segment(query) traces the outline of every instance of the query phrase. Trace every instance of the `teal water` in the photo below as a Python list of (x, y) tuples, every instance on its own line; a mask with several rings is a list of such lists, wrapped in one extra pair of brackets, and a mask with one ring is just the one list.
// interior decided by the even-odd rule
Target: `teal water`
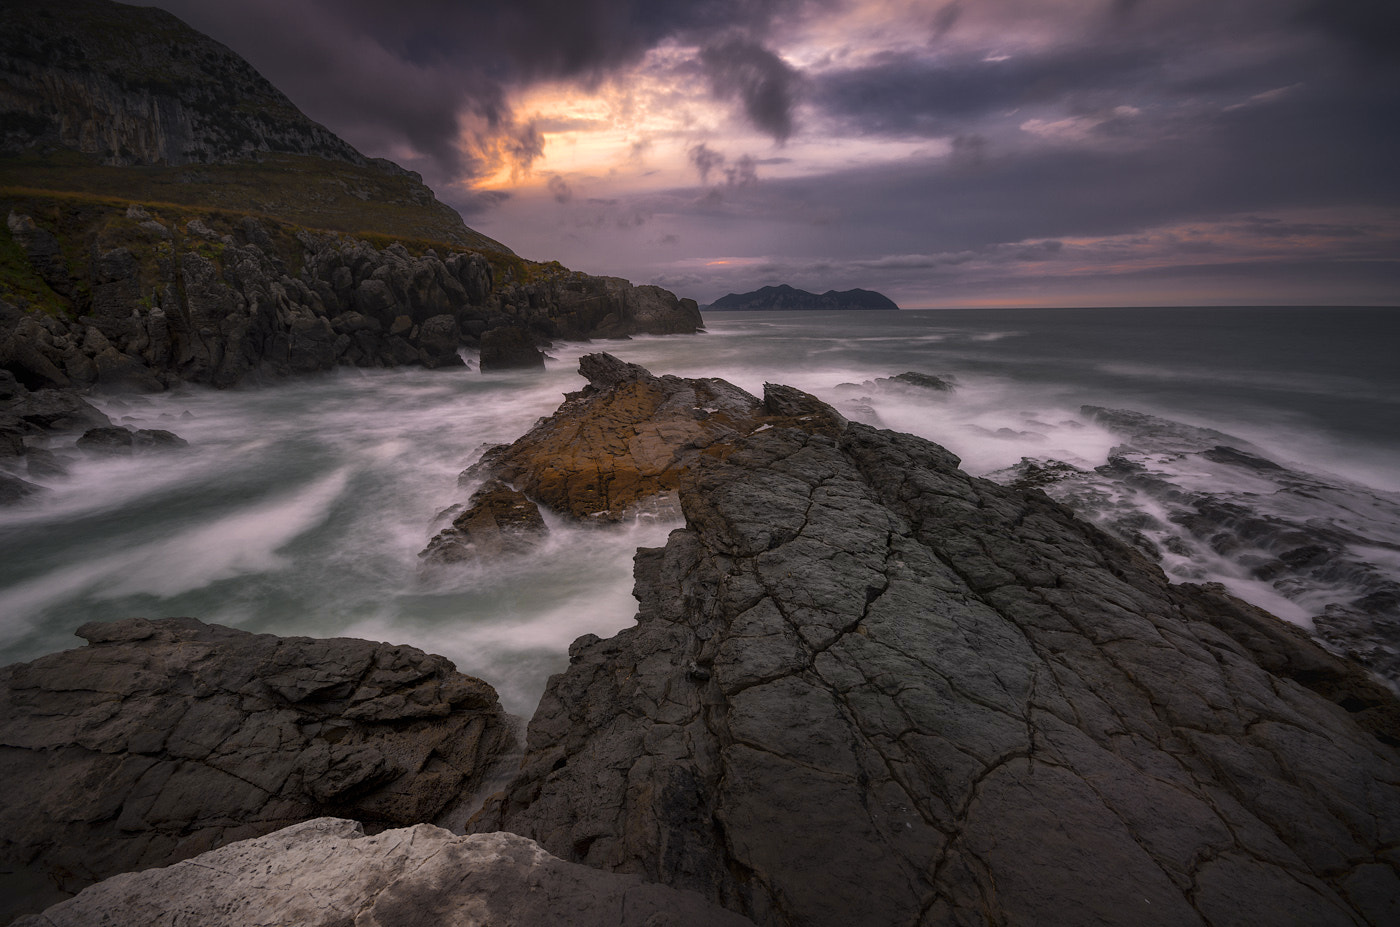
[[(416, 555), (434, 531), (434, 515), (463, 497), (455, 478), (485, 444), (510, 441), (584, 383), (575, 371), (579, 355), (601, 349), (660, 373), (723, 377), (755, 393), (769, 380), (816, 392), (855, 417), (936, 440), (961, 456), (970, 472), (988, 473), (1029, 456), (1053, 456), (1090, 466), (1101, 463), (1117, 439), (1081, 418), (1081, 403), (1131, 408), (1239, 435), (1286, 460), (1388, 493), (1400, 490), (1400, 312), (1394, 309), (1181, 309), (707, 313), (707, 335), (557, 345), (546, 372), (485, 376), (474, 370), (350, 371), (225, 392), (188, 388), (165, 394), (96, 400), (115, 421), (174, 430), (192, 443), (187, 453), (120, 461), (92, 460), (59, 443), (72, 469), (38, 504), (0, 512), (0, 663), (81, 644), (71, 632), (88, 620), (183, 615), (276, 634), (345, 635), (407, 643), (445, 655), (498, 687), (509, 710), (528, 715), (550, 674), (563, 668), (568, 643), (582, 633), (613, 634), (634, 619), (630, 559), (637, 546), (659, 546), (674, 525), (650, 520), (603, 531), (554, 522), (551, 540), (535, 558), (461, 570), (442, 581), (421, 578)], [(950, 396), (885, 395), (866, 384), (908, 370), (954, 376), (960, 389)], [(1381, 556), (1400, 555), (1400, 524), (1380, 524)]]

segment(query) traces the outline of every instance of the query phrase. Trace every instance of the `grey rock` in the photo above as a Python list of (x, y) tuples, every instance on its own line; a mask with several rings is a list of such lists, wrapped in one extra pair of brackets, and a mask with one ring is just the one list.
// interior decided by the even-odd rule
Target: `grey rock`
[(520, 832), (564, 859), (694, 890), (765, 925), (934, 924), (1383, 924), (1400, 904), (1400, 754), (1400, 710), (1393, 695), (1353, 665), (1320, 649), (1299, 631), (1212, 588), (1171, 585), (1155, 564), (1043, 496), (968, 477), (951, 453), (925, 440), (823, 418), (819, 430), (775, 426), (735, 440), (728, 452), (696, 460), (680, 483), (686, 527), (636, 558), (637, 625), (609, 639), (581, 638), (571, 649), (569, 670), (552, 679), (530, 727), (521, 773), (477, 818), (474, 830)]
[(446, 659), (406, 647), (344, 639), (279, 638), (179, 619), (135, 619), (80, 627), (88, 646), (0, 669), (0, 781), (7, 783), (0, 821), (0, 917), (36, 911), (114, 873), (172, 863), (220, 845), (328, 814), (350, 815), (373, 825), (401, 826), (426, 821), (481, 786), (488, 767), (514, 740), (493, 688), (455, 671)]
[(110, 425), (108, 417), (71, 390), (37, 389), (0, 403), (0, 423), (11, 421), (31, 431), (71, 431)]
[(428, 318), (419, 326), (418, 343), (422, 365), (429, 368), (449, 366), (463, 366), (464, 362), (457, 352), (461, 342), (460, 330), (456, 320), (451, 314), (441, 314)]
[(87, 430), (76, 442), (76, 446), (89, 453), (105, 456), (127, 456), (144, 451), (178, 449), (188, 446), (188, 442), (168, 430), (158, 429), (134, 429), (117, 426), (106, 426)]
[(536, 347), (534, 339), (524, 329), (513, 326), (505, 326), (488, 330), (480, 337), (480, 367), (482, 371), (495, 370), (544, 368), (544, 354)]
[(10, 474), (0, 472), (0, 506), (8, 506), (17, 504), (45, 491), (42, 487)]
[(369, 835), (355, 821), (321, 818), (215, 850), (169, 867), (113, 877), (38, 916), (18, 921), (16, 927), (87, 927), (99, 924), (139, 924), (155, 927), (196, 924), (206, 927), (340, 927), (351, 923), (365, 927), (553, 927), (744, 927), (753, 923), (705, 901), (700, 895), (567, 863), (548, 854), (532, 841), (507, 833), (459, 836), (427, 824)]

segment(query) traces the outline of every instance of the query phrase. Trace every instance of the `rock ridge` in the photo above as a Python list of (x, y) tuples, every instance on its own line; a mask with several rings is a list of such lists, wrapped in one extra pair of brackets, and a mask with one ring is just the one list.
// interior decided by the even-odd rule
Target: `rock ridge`
[(929, 924), (1217, 924), (1298, 920), (1320, 924), (1380, 924), (1400, 905), (1395, 847), (1400, 836), (1400, 717), (1394, 697), (1362, 670), (1323, 651), (1297, 630), (1210, 587), (1172, 585), (1153, 563), (1037, 492), (1011, 489), (961, 473), (956, 456), (928, 441), (859, 425), (808, 431), (793, 422), (734, 437), (725, 453), (697, 455), (679, 478), (679, 497), (687, 522), (661, 548), (636, 555), (638, 623), (607, 640), (580, 638), (531, 720), (521, 774), (479, 814), (473, 829), (522, 833), (564, 859), (692, 889), (764, 925)]

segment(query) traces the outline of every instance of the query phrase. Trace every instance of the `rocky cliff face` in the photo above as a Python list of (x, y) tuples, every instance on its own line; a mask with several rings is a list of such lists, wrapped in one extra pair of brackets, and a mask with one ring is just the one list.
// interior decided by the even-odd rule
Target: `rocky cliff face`
[[(226, 162), (261, 152), (290, 152), (366, 166), (370, 161), (321, 125), (312, 122), (241, 57), (162, 10), (94, 0), (69, 0), (60, 7), (42, 0), (14, 0), (0, 14), (0, 151), (17, 152), (44, 146), (78, 150), (113, 165), (169, 165)], [(378, 161), (383, 170), (403, 172), (390, 162)]]
[(513, 746), (511, 726), (489, 684), (454, 672), (448, 660), (410, 648), (352, 640), (317, 640), (256, 635), (186, 619), (131, 620), (80, 627), (89, 646), (0, 669), (0, 775), (7, 787), (0, 809), (0, 920), (38, 909), (109, 875), (173, 862), (227, 843), (326, 814), (350, 815), (373, 825), (405, 826), (432, 819), (483, 784), (494, 760)]
[(41, 219), (10, 210), (5, 233), (14, 244), (18, 268), (30, 282), (29, 312), (0, 300), (0, 365), (28, 387), (160, 388), (182, 381), (226, 387), (252, 376), (272, 377), (329, 369), (336, 366), (461, 365), (458, 348), (481, 346), (483, 368), (505, 363), (490, 348), (489, 332), (514, 332), (529, 345), (564, 339), (697, 331), (701, 321), (694, 303), (654, 287), (632, 287), (622, 280), (576, 274), (556, 265), (537, 265), (507, 256), (457, 250), (443, 254), (424, 244), (411, 251), (400, 242), (378, 247), (360, 238), (307, 231), (256, 218), (98, 205), (77, 216), (62, 204), (48, 208), (42, 199), (28, 202)]

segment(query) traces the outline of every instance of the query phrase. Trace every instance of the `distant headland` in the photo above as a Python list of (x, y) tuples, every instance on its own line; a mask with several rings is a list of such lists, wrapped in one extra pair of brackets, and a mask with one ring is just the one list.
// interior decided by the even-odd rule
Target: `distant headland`
[(717, 310), (795, 310), (818, 309), (880, 309), (893, 310), (899, 308), (891, 299), (877, 292), (861, 289), (853, 289), (842, 292), (831, 290), (818, 295), (783, 284), (776, 286), (767, 286), (752, 292), (741, 294), (731, 293), (703, 308)]

